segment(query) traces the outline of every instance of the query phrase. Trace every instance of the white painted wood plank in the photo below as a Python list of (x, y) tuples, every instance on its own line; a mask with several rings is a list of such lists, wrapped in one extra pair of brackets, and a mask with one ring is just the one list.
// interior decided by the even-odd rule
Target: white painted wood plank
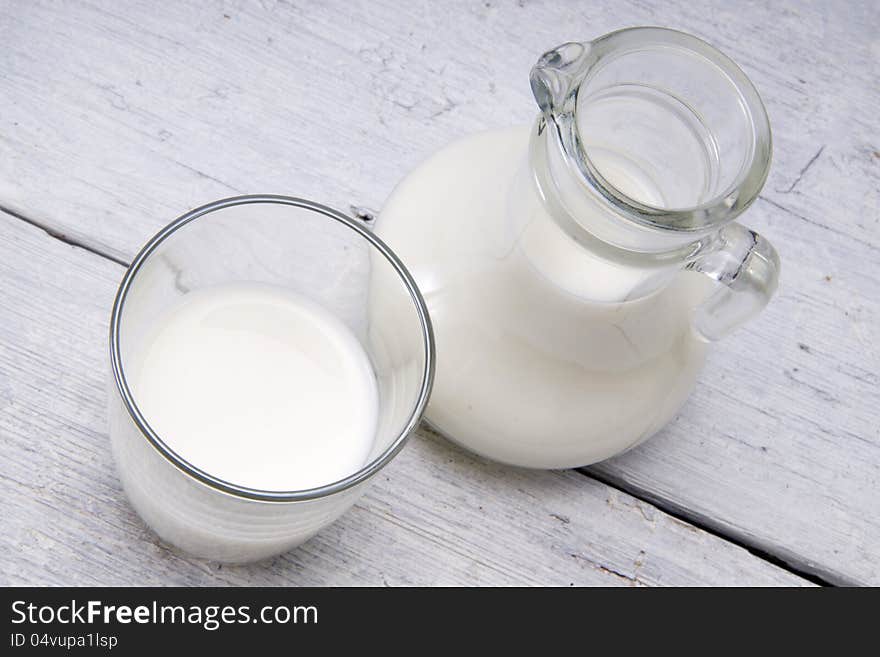
[(784, 259), (780, 294), (761, 319), (717, 347), (691, 403), (661, 436), (596, 471), (835, 582), (880, 583), (880, 504), (875, 503), (880, 455), (878, 380), (878, 200), (880, 196), (880, 91), (877, 86), (880, 14), (876, 2), (739, 4), (602, 0), (591, 3), (386, 2), (291, 5), (287, 3), (177, 3), (158, 13), (147, 3), (48, 4), (15, 2), (0, 5), (0, 85), (0, 203), (125, 260), (152, 232), (187, 208), (233, 193), (267, 191), (308, 196), (342, 208), (353, 202), (376, 207), (414, 164), (453, 138), (481, 128), (528, 121), (535, 113), (525, 76), (539, 52), (564, 40), (588, 38), (626, 24), (666, 24), (696, 33), (715, 43), (742, 64), (762, 92), (773, 120), (776, 161), (763, 195), (744, 219), (772, 239)]
[(645, 584), (722, 584), (797, 585), (810, 583), (766, 562), (743, 549), (660, 512), (656, 508), (577, 473), (517, 471), (482, 462), (425, 433), (414, 438), (397, 460), (377, 477), (365, 498), (342, 520), (299, 549), (265, 563), (242, 567), (223, 567), (183, 556), (160, 544), (128, 506), (113, 468), (106, 431), (105, 402), (108, 309), (123, 268), (98, 256), (63, 243), (13, 217), (0, 213), (0, 495), (5, 502), (0, 529), (0, 584), (313, 584), (558, 584), (640, 585)]

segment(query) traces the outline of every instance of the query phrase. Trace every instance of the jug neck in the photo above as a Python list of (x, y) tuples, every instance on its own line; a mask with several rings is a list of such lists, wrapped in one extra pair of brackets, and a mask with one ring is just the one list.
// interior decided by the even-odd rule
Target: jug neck
[(703, 242), (690, 236), (686, 241), (663, 239), (664, 235), (624, 221), (597, 196), (584, 189), (565, 164), (545, 119), (540, 116), (531, 132), (527, 159), (512, 182), (509, 193), (510, 217), (517, 247), (515, 253), (522, 254), (530, 266), (529, 270), (538, 273), (554, 287), (581, 301), (601, 303), (617, 303), (636, 300), (666, 287), (691, 258), (703, 250)]
[(543, 55), (529, 76), (533, 92), (542, 113), (531, 139), (530, 158), (536, 185), (557, 222), (574, 238), (594, 239), (623, 252), (678, 259), (700, 248), (753, 202), (767, 177), (771, 146), (769, 122), (758, 94), (746, 76), (731, 60), (698, 38), (676, 31), (658, 28), (633, 28), (615, 32), (588, 43), (567, 43)]
[(552, 124), (541, 115), (530, 133), (527, 173), (547, 215), (567, 237), (591, 253), (609, 260), (641, 266), (681, 266), (691, 255), (700, 251), (711, 238), (713, 230), (696, 233), (658, 230), (630, 221), (592, 185), (581, 177), (570, 161)]

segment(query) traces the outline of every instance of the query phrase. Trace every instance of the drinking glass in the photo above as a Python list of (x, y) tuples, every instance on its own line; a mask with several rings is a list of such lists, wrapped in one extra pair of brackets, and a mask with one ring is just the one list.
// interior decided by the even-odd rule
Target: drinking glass
[[(369, 480), (396, 456), (418, 423), (430, 393), (434, 368), (433, 335), (425, 304), (410, 274), (391, 250), (364, 225), (328, 207), (302, 199), (270, 195), (252, 195), (219, 200), (186, 213), (156, 234), (135, 258), (122, 279), (112, 310), (110, 329), (111, 390), (109, 396), (110, 439), (120, 478), (133, 507), (162, 539), (194, 555), (224, 562), (248, 562), (276, 555), (304, 542), (347, 510), (362, 495)], [(249, 488), (222, 479), (179, 456), (142, 413), (127, 378), (154, 320), (188, 293), (211, 285), (254, 281), (282, 286), (315, 302), (341, 320), (357, 338), (371, 362), (377, 381), (379, 412), (374, 445), (365, 466), (337, 481), (307, 490), (278, 491)], [(375, 313), (377, 305), (395, 312)], [(338, 399), (341, 410), (347, 399)]]

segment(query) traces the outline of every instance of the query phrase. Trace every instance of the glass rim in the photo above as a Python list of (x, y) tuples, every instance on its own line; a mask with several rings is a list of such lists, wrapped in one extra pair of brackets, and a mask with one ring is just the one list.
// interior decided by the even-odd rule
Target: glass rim
[[(399, 453), (421, 420), (431, 392), (436, 360), (433, 330), (426, 304), (413, 278), (402, 262), (386, 244), (364, 225), (332, 208), (303, 198), (266, 194), (254, 194), (224, 198), (190, 210), (160, 229), (140, 250), (126, 270), (116, 294), (111, 313), (109, 339), (111, 368), (116, 388), (129, 415), (138, 430), (159, 454), (186, 475), (217, 491), (248, 500), (267, 502), (292, 502), (319, 499), (350, 489), (370, 478), (382, 469)], [(235, 206), (260, 203), (287, 205), (317, 213), (334, 220), (359, 234), (389, 262), (406, 288), (418, 314), (425, 360), (418, 397), (405, 426), (385, 450), (355, 472), (344, 478), (321, 486), (302, 490), (276, 491), (245, 487), (216, 477), (194, 465), (171, 449), (151, 427), (141, 412), (128, 385), (122, 361), (120, 345), (121, 315), (129, 291), (141, 267), (158, 247), (180, 229), (195, 220), (216, 211)]]
[[(627, 195), (605, 179), (589, 157), (589, 149), (583, 145), (575, 125), (560, 131), (564, 154), (600, 193), (602, 197), (631, 220), (648, 228), (694, 232), (700, 232), (716, 228), (736, 218), (757, 198), (769, 174), (772, 152), (772, 134), (766, 109), (756, 88), (744, 71), (729, 57), (705, 40), (683, 31), (658, 26), (638, 26), (613, 31), (583, 45), (585, 49), (581, 63), (583, 74), (578, 89), (603, 65), (629, 53), (659, 48), (675, 48), (698, 55), (717, 68), (720, 75), (725, 76), (739, 95), (752, 129), (753, 139), (751, 158), (730, 184), (707, 200), (690, 206), (667, 208), (644, 203)], [(576, 93), (573, 102), (577, 102)]]

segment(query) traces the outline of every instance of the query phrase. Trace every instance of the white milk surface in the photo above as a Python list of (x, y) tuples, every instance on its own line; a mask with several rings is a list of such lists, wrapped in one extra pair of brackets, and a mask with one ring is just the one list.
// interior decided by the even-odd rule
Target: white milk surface
[(157, 321), (135, 352), (135, 362), (129, 367), (131, 388), (136, 402), (148, 423), (173, 451), (198, 468), (229, 483), (270, 491), (302, 490), (332, 483), (357, 471), (365, 464), (374, 442), (378, 404), (376, 380), (370, 361), (356, 337), (341, 321), (316, 304), (282, 287), (258, 283), (232, 283), (191, 291)]

